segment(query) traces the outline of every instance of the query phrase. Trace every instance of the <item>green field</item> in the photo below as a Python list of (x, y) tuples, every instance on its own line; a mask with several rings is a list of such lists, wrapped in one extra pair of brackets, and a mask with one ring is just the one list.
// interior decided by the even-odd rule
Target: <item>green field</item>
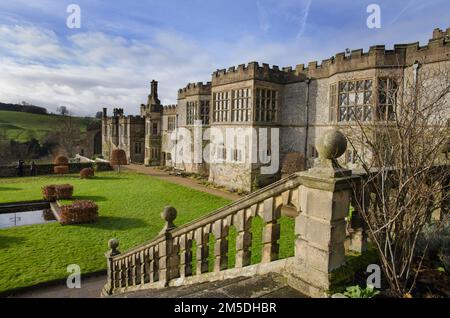
[[(164, 226), (159, 215), (165, 205), (171, 205), (178, 209), (178, 216), (174, 224), (181, 225), (227, 204), (227, 200), (158, 179), (147, 176), (129, 172), (118, 174), (114, 172), (104, 172), (89, 180), (82, 180), (75, 176), (0, 179), (0, 203), (41, 199), (41, 189), (42, 185), (69, 183), (75, 186), (75, 199), (85, 199), (94, 200), (99, 206), (100, 220), (94, 224), (65, 226), (55, 223), (0, 229), (0, 292), (20, 287), (28, 286), (47, 281), (67, 277), (66, 267), (70, 264), (79, 264), (83, 274), (105, 269), (106, 265), (104, 254), (107, 249), (107, 241), (114, 237), (119, 239), (122, 251), (154, 238)], [(281, 224), (280, 257), (292, 256), (294, 252), (294, 219), (282, 217)], [(262, 222), (257, 218), (252, 227), (253, 238), (252, 253), (252, 263), (258, 262), (261, 256), (261, 244)], [(235, 245), (235, 231), (230, 231), (229, 244), (230, 266), (234, 265)], [(212, 244), (210, 250), (210, 268), (212, 268)]]
[[(22, 142), (26, 142), (34, 138), (41, 142), (48, 133), (59, 129), (61, 121), (61, 116), (55, 115), (44, 115), (21, 112), (5, 111), (0, 111), (0, 138)], [(79, 125), (81, 133), (82, 132), (86, 131), (86, 126), (89, 121), (89, 119), (78, 117), (74, 117), (75, 122)]]

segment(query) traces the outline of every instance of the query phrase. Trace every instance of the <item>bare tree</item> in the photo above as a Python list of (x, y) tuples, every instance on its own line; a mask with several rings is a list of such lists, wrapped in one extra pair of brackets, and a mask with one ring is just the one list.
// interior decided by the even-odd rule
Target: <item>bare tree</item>
[(58, 129), (51, 133), (46, 137), (46, 142), (54, 148), (59, 154), (63, 154), (69, 157), (73, 156), (75, 154), (76, 146), (78, 145), (80, 137), (80, 128), (78, 124), (75, 119), (71, 116), (62, 116), (62, 119), (59, 125)]
[[(450, 104), (450, 73), (448, 68), (430, 67), (408, 77), (402, 71), (392, 78), (378, 78), (378, 86), (375, 106), (372, 111), (372, 119), (363, 121), (356, 108), (351, 115), (353, 123), (345, 127), (352, 153), (364, 172), (360, 185), (354, 186), (355, 206), (363, 219), (370, 239), (377, 249), (386, 280), (392, 292), (401, 297), (412, 292), (426, 252), (416, 248), (418, 238), (424, 226), (429, 222), (433, 212), (441, 208), (448, 200), (450, 175), (448, 158), (442, 153), (450, 135), (450, 128), (448, 123)], [(441, 215), (443, 219), (449, 215)]]
[(69, 115), (69, 111), (67, 107), (68, 106), (60, 106), (58, 107), (57, 107), (56, 111), (62, 115), (64, 116)]

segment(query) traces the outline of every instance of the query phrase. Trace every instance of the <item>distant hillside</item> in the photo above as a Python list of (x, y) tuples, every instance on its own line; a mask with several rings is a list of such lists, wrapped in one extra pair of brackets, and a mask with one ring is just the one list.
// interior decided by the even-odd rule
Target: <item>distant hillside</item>
[[(60, 129), (60, 124), (63, 116), (58, 115), (45, 115), (28, 113), (24, 112), (4, 111), (0, 111), (0, 138), (5, 139), (9, 139), (21, 142), (25, 142), (34, 138), (41, 142), (48, 133)], [(95, 120), (91, 118), (72, 117), (79, 126), (81, 132), (85, 132), (88, 125), (90, 125)]]
[(0, 103), (0, 111), (7, 111), (24, 112), (38, 114), (47, 114), (47, 110), (46, 108), (27, 104), (23, 105), (4, 103)]

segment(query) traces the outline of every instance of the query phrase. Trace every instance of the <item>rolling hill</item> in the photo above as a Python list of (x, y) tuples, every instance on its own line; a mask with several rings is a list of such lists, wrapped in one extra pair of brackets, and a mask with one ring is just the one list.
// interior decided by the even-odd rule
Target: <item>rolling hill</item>
[[(59, 129), (61, 120), (62, 119), (60, 115), (45, 115), (21, 112), (7, 111), (0, 111), (0, 138), (4, 139), (13, 140), (20, 142), (25, 142), (34, 138), (41, 142), (48, 133)], [(73, 117), (75, 121), (80, 127), (80, 132), (86, 131), (87, 124), (93, 119), (78, 117)]]

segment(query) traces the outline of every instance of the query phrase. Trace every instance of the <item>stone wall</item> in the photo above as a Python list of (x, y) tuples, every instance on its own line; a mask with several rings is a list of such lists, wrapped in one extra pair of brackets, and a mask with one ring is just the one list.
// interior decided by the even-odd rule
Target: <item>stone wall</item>
[[(0, 166), (0, 178), (11, 177), (17, 177), (17, 172), (16, 165), (10, 165), (8, 166)], [(50, 175), (54, 174), (54, 164), (38, 164), (37, 167), (37, 175)], [(86, 168), (90, 168), (94, 165), (91, 163), (69, 163), (69, 173), (79, 173), (82, 169)], [(110, 164), (106, 162), (95, 162), (97, 172), (98, 171), (108, 171), (112, 170)], [(30, 176), (30, 165), (26, 164), (24, 167), (25, 176)]]

